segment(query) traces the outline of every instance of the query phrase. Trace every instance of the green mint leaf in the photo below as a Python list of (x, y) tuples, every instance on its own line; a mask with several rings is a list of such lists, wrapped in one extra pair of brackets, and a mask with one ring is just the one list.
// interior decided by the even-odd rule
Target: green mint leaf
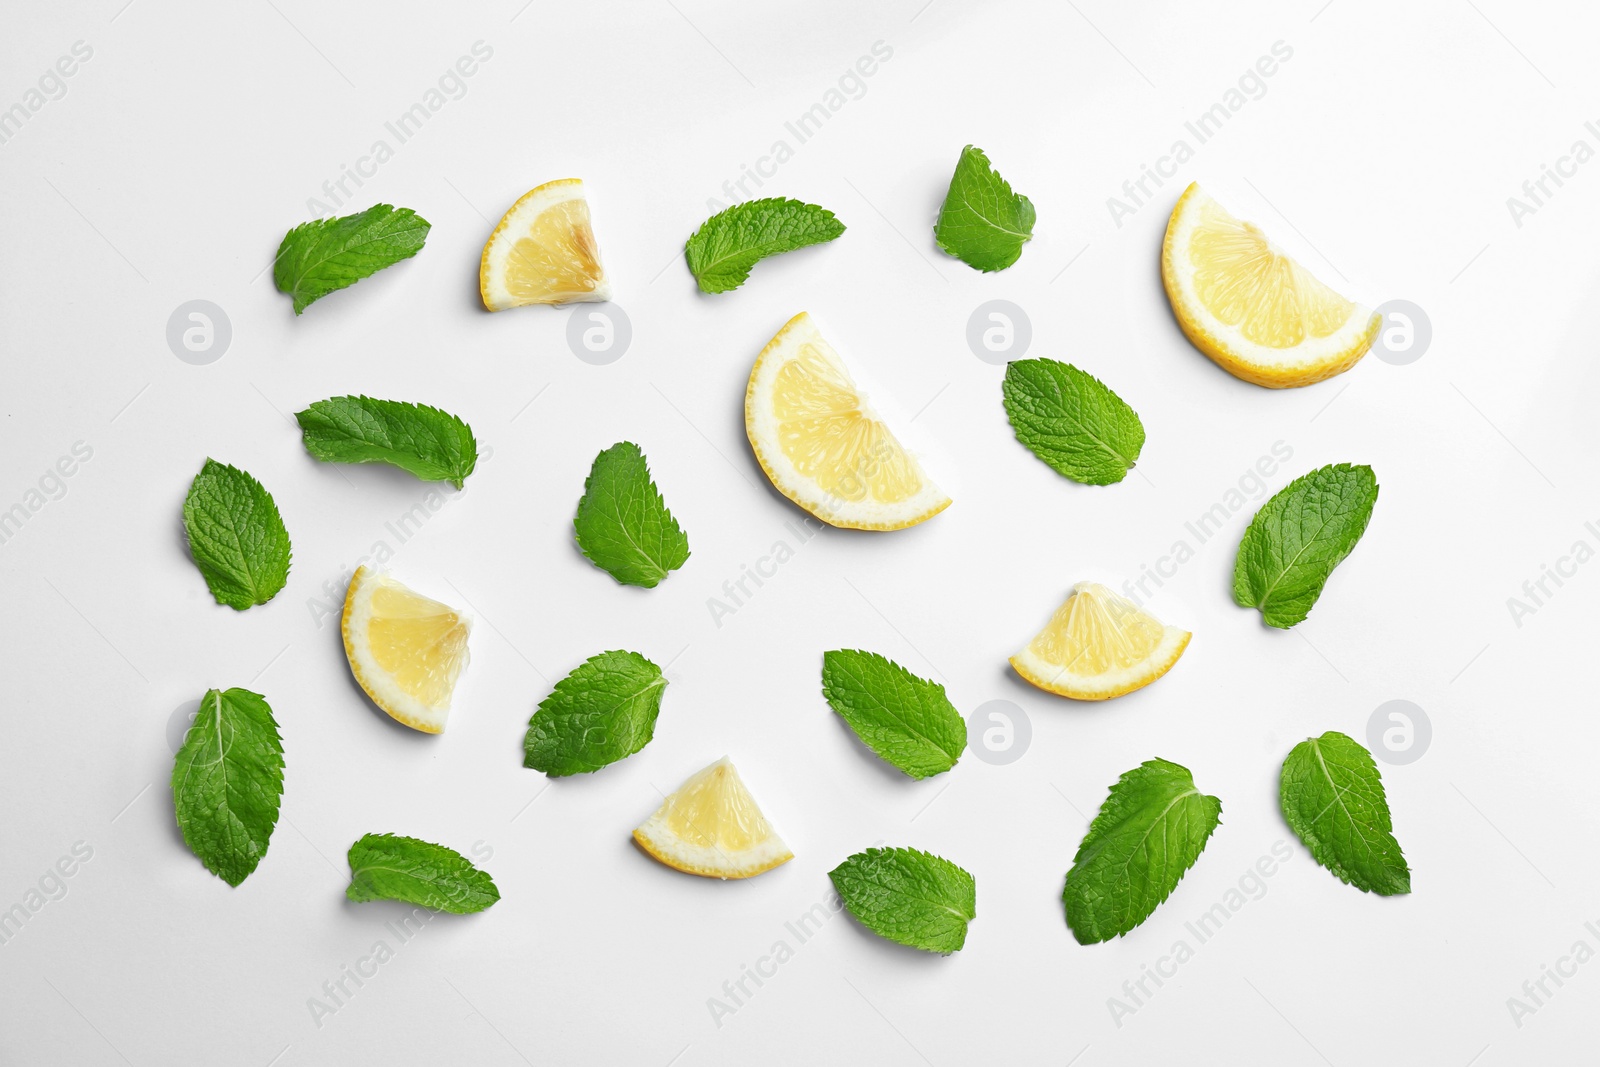
[(879, 654), (858, 650), (825, 651), (822, 673), (823, 694), (833, 709), (878, 756), (913, 778), (921, 779), (951, 770), (964, 750), (967, 738), (965, 722), (946, 696), (942, 685), (920, 678)]
[(417, 254), (423, 246), (431, 225), (411, 210), (380, 204), (356, 215), (309, 221), (289, 230), (281, 243), (275, 260), (274, 277), (278, 290), (292, 296), (296, 316), (318, 299)]
[(1125, 935), (1146, 920), (1169, 895), (1198, 857), (1220, 820), (1221, 800), (1199, 793), (1187, 768), (1155, 758), (1124, 774), (1113, 787), (1078, 849), (1063, 892), (1067, 923), (1080, 944), (1092, 944)]
[(645, 457), (637, 445), (622, 441), (598, 454), (585, 483), (585, 493), (579, 501), (574, 521), (576, 540), (583, 555), (622, 584), (654, 587), (673, 570), (681, 567), (690, 555), (687, 538), (665, 504), (651, 477)]
[(829, 873), (843, 904), (866, 928), (885, 938), (910, 947), (948, 955), (964, 947), (969, 922), (976, 916), (974, 876), (946, 859), (910, 848), (871, 848), (850, 857)]
[(845, 229), (830, 210), (788, 198), (769, 198), (739, 203), (709, 218), (685, 243), (685, 258), (702, 292), (718, 293), (736, 289), (748, 279), (752, 267), (763, 258), (836, 239)]
[(430, 406), (358, 396), (344, 396), (318, 401), (296, 415), (307, 451), (321, 461), (343, 463), (385, 462), (401, 468), (426, 481), (449, 481), (459, 490), (477, 462), (477, 444), (469, 426), (456, 416)]
[(1298, 478), (1274, 496), (1254, 516), (1238, 548), (1234, 580), (1234, 598), (1240, 606), (1258, 608), (1266, 625), (1286, 630), (1306, 618), (1335, 568), (1349, 555), (1367, 527), (1379, 490), (1371, 466), (1340, 464), (1322, 467)]
[(984, 153), (969, 144), (963, 149), (935, 226), (935, 235), (938, 246), (947, 253), (983, 272), (999, 271), (1012, 265), (1020, 256), (1023, 244), (1031, 239), (1036, 216), (1034, 207), (1026, 196), (1014, 193), (1008, 183), (993, 169)]
[(608, 651), (590, 658), (555, 685), (531, 719), (525, 739), (525, 766), (554, 777), (593, 772), (641, 750), (652, 738), (666, 682), (659, 667), (641, 655), (625, 651)]
[(1134, 465), (1145, 441), (1145, 431), (1137, 414), (1115, 393), (1091, 375), (1071, 365), (1048, 359), (1027, 359), (1008, 363), (1003, 383), (1004, 406), (1017, 439), (1054, 470), (1071, 480), (1095, 486), (1120, 482)]
[(1369, 751), (1344, 733), (1330, 731), (1296, 745), (1283, 763), (1280, 785), (1281, 806), (1287, 821), (1317, 861), (1346, 883), (1382, 896), (1410, 893), (1410, 871), (1392, 829), (1390, 813), (1378, 769)]
[(352, 876), (345, 895), (352, 901), (395, 900), (454, 914), (481, 912), (499, 900), (499, 892), (491, 877), (458, 853), (446, 847), (405, 836), (369, 833), (354, 843), (347, 854)]
[(191, 554), (216, 602), (241, 610), (269, 601), (285, 585), (290, 565), (291, 543), (279, 512), (271, 495), (257, 480), (244, 471), (208, 458), (188, 490), (183, 509), (184, 523)]
[(283, 786), (284, 759), (280, 731), (263, 696), (237, 687), (223, 691), (207, 691), (175, 759), (171, 783), (177, 822), (187, 846), (211, 872), (236, 887), (255, 870), (267, 850), (278, 817)]

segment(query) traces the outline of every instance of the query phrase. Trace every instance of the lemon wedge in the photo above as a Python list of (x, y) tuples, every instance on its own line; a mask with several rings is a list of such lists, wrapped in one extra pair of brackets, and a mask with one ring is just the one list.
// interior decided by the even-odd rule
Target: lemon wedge
[(534, 304), (609, 301), (611, 288), (602, 266), (581, 179), (565, 179), (542, 184), (521, 197), (505, 214), (485, 244), (480, 265), (480, 293), (485, 306), (490, 312)]
[(820, 334), (808, 313), (801, 312), (788, 322), (760, 353), (751, 372), (745, 404), (746, 431), (757, 460), (775, 488), (816, 517), (835, 526), (867, 530), (895, 530), (917, 525), (939, 513), (951, 503), (862, 397), (837, 353)]
[(1171, 213), (1161, 257), (1163, 283), (1180, 327), (1195, 346), (1234, 376), (1262, 386), (1280, 388), (1309, 385), (1349, 370), (1368, 350), (1376, 338), (1382, 319), (1370, 310), (1341, 296), (1272, 244), (1259, 227), (1235, 218), (1196, 184), (1190, 184)]
[(346, 655), (354, 677), (374, 703), (399, 722), (422, 732), (439, 733), (444, 729), (455, 685), (470, 656), (467, 641), (471, 623), (454, 609), (420, 595), (386, 575), (360, 567), (351, 580), (344, 607), (341, 626)]
[(1140, 689), (1164, 675), (1177, 661), (1189, 643), (1191, 632), (1162, 624), (1158, 619), (1103, 585), (1081, 581), (1029, 645), (1010, 659), (1011, 666), (1028, 682), (1051, 693), (1081, 700), (1105, 700)]
[(792, 853), (764, 816), (732, 763), (725, 756), (687, 779), (632, 835), (636, 843), (654, 858), (678, 871), (708, 877), (743, 879), (766, 872), (794, 858)]

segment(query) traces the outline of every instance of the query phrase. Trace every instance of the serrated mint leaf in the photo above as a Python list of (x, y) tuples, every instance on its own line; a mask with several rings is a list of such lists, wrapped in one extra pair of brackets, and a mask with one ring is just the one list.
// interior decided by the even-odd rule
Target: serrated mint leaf
[(836, 239), (845, 229), (830, 210), (788, 198), (769, 198), (739, 203), (709, 218), (685, 244), (685, 258), (702, 292), (719, 293), (735, 289), (746, 281), (753, 266), (763, 258)]
[(823, 694), (830, 705), (877, 756), (914, 778), (920, 779), (951, 770), (964, 750), (967, 737), (965, 721), (947, 698), (942, 685), (920, 678), (879, 654), (858, 650), (825, 651), (822, 673)]
[(653, 587), (690, 557), (687, 538), (666, 506), (651, 477), (645, 457), (637, 445), (623, 441), (599, 453), (586, 480), (584, 496), (580, 499), (574, 521), (577, 544), (584, 555), (622, 584)]
[(1120, 776), (1080, 844), (1062, 894), (1069, 927), (1080, 944), (1092, 944), (1125, 934), (1144, 922), (1169, 895), (1198, 857), (1220, 820), (1221, 800), (1199, 793), (1187, 768), (1162, 759), (1152, 759)]
[(270, 708), (261, 695), (237, 687), (223, 691), (207, 691), (176, 757), (171, 783), (177, 822), (187, 846), (209, 870), (232, 886), (238, 886), (255, 870), (267, 850), (278, 817), (283, 786), (284, 757), (280, 734)]
[(296, 415), (307, 451), (321, 461), (344, 463), (382, 462), (397, 466), (426, 481), (450, 481), (458, 490), (475, 467), (478, 449), (470, 427), (458, 417), (430, 406), (358, 396), (341, 396), (318, 401)]
[(533, 714), (525, 739), (525, 766), (554, 777), (593, 772), (639, 751), (651, 740), (666, 682), (659, 667), (641, 655), (626, 651), (608, 651), (590, 658), (560, 681)]
[(1027, 197), (1013, 192), (1010, 186), (991, 166), (985, 154), (969, 144), (963, 149), (935, 225), (936, 242), (941, 249), (976, 269), (986, 272), (998, 271), (1010, 266), (1020, 257), (1023, 244), (1030, 239), (1036, 218), (1035, 209)]
[(975, 916), (975, 883), (972, 875), (946, 859), (910, 848), (871, 848), (850, 857), (829, 873), (843, 904), (865, 927), (884, 938), (919, 949), (948, 955), (964, 947), (968, 924)]
[(423, 246), (431, 225), (411, 210), (381, 203), (359, 214), (307, 222), (290, 230), (281, 242), (274, 265), (275, 287), (292, 297), (296, 316), (318, 299), (417, 254)]
[(257, 480), (244, 471), (208, 458), (188, 490), (183, 509), (184, 523), (191, 554), (216, 602), (241, 610), (266, 602), (285, 586), (290, 564), (291, 544), (274, 499)]
[(1003, 383), (1004, 406), (1018, 441), (1064, 477), (1092, 486), (1119, 483), (1134, 465), (1145, 441), (1145, 431), (1135, 411), (1095, 377), (1069, 364), (1047, 359), (1027, 359), (1008, 363)]
[(1299, 743), (1283, 762), (1280, 784), (1280, 801), (1286, 820), (1318, 862), (1345, 883), (1382, 895), (1410, 893), (1410, 871), (1392, 829), (1391, 818), (1378, 768), (1369, 751), (1344, 733), (1331, 731)]
[(454, 914), (481, 912), (499, 900), (499, 892), (491, 877), (454, 850), (414, 838), (390, 834), (367, 834), (353, 844), (347, 853), (352, 877), (345, 896), (352, 901), (395, 900)]
[(1379, 489), (1371, 466), (1338, 464), (1325, 466), (1300, 477), (1270, 499), (1254, 516), (1238, 548), (1234, 580), (1234, 597), (1239, 606), (1258, 608), (1266, 625), (1287, 629), (1305, 619), (1320, 595), (1332, 571), (1350, 554), (1369, 523)]

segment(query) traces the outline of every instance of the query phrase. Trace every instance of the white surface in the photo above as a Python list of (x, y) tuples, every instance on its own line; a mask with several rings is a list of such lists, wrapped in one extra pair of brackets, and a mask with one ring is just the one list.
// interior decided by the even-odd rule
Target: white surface
[[(1600, 566), (1587, 564), (1518, 628), (1505, 601), (1582, 538), (1595, 512), (1594, 246), (1600, 166), (1589, 162), (1518, 228), (1504, 201), (1588, 132), (1600, 95), (1591, 53), (1600, 18), (1582, 5), (1362, 2), (1148, 4), (643, 2), (616, 6), (351, 4), (107, 2), (13, 7), (0, 40), (6, 107), (79, 39), (94, 55), (1, 151), (0, 321), (6, 356), (0, 506), (8, 507), (79, 440), (94, 454), (0, 551), (8, 731), (0, 751), (0, 906), (9, 907), (80, 840), (94, 855), (0, 952), (0, 1060), (21, 1064), (1010, 1062), (1122, 1064), (1172, 1057), (1245, 1064), (1515, 1064), (1586, 1059), (1600, 966), (1587, 963), (1518, 1028), (1506, 1004), (1597, 919), (1593, 613)], [(1004, 664), (1076, 580), (1136, 577), (1281, 440), (1293, 451), (1268, 488), (1327, 461), (1370, 461), (1383, 488), (1369, 533), (1296, 632), (1271, 632), (1229, 599), (1233, 548), (1255, 505), (1243, 507), (1149, 603), (1196, 637), (1180, 664), (1153, 688), (1103, 706), (1081, 707), (1029, 690)], [(763, 482), (743, 439), (739, 408), (750, 360), (799, 309), (810, 309), (879, 391), (930, 442), (953, 507), (909, 533), (816, 535), (718, 629), (705, 604), (799, 519)], [(1357, 300), (1415, 300), (1432, 316), (1433, 348), (1409, 367), (1368, 359), (1335, 382), (1278, 394), (1232, 380), (1187, 345), (1165, 309), (1156, 256), (1168, 206), (1194, 178)], [(1224, 804), (1224, 824), (1170, 901), (1128, 939), (1081, 948), (1062, 922), (1060, 884), (1086, 823), (1118, 773), (1156, 754), (1184, 763)], [(1275, 806), (1278, 763), (1298, 739), (1333, 728), (1361, 737), (1375, 707), (1401, 697), (1428, 710), (1435, 740), (1423, 759), (1383, 771), (1416, 892), (1381, 901), (1339, 884), (1295, 843)], [(263, 691), (284, 725), (288, 790), (270, 854), (238, 890), (205, 873), (177, 837), (167, 787), (170, 713), (212, 685)], [(359, 697), (335, 634), (307, 608), (381, 538), (404, 581), (475, 610), (474, 659), (443, 737), (395, 728)], [(481, 312), (474, 280), (488, 221), (537, 182), (581, 175), (633, 347), (608, 367), (573, 358), (563, 311)], [(999, 401), (1000, 370), (967, 350), (967, 316), (993, 297), (1028, 309), (1035, 354), (1078, 362), (1130, 400), (1150, 432), (1137, 474), (1109, 489), (1068, 484), (1014, 443)], [(480, 39), (494, 55), (345, 205), (406, 204), (435, 224), (423, 254), (293, 316), (262, 270), (307, 203)], [(962, 710), (1005, 698), (1031, 715), (1033, 747), (1010, 767), (965, 758), (949, 776), (915, 784), (877, 763), (832, 716), (817, 692), (822, 650), (871, 647), (943, 682)], [(828, 869), (878, 839), (939, 851), (976, 873), (980, 912), (960, 955), (925, 958), (833, 917), (719, 1028), (706, 1005), (828, 892)], [(760, 191), (826, 203), (850, 225), (838, 243), (761, 264), (739, 292), (697, 296), (678, 251), (722, 191), (879, 40), (894, 53)], [(403, 547), (385, 529), (426, 493), (401, 472), (314, 463), (284, 413), (351, 390), (434, 403), (466, 416), (493, 455)], [(552, 682), (591, 653), (620, 646), (671, 665), (656, 741), (597, 775), (551, 784), (519, 764), (525, 722)], [(180, 540), (180, 500), (206, 455), (249, 468), (274, 492), (294, 538), (294, 571), (277, 600), (241, 615), (212, 603)], [(729, 753), (798, 858), (747, 885), (681, 877), (637, 853), (627, 835), (685, 775)], [(618, 439), (640, 442), (693, 545), (690, 562), (655, 591), (619, 588), (573, 550), (569, 521), (590, 459)], [(404, 908), (343, 902), (348, 843), (383, 829), (439, 840), (482, 860), (505, 899), (477, 918), (440, 917), (403, 945), (385, 928)], [(961, 145), (976, 142), (1038, 207), (1037, 234), (1014, 269), (983, 277), (933, 249), (930, 225)], [(1281, 39), (1294, 57), (1119, 230), (1104, 204)], [(1294, 856), (1145, 1006), (1116, 1026), (1106, 1004), (1282, 840)], [(226, 308), (235, 338), (216, 364), (180, 363), (163, 336), (172, 309), (200, 297)], [(336, 1014), (315, 1025), (306, 1001), (384, 938), (396, 952)]]

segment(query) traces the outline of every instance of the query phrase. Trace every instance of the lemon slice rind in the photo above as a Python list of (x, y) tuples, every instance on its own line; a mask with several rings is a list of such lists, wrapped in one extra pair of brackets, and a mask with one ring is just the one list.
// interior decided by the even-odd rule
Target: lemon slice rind
[[(1366, 354), (1376, 339), (1382, 320), (1369, 308), (1354, 302), (1347, 320), (1337, 330), (1322, 336), (1310, 336), (1291, 348), (1274, 348), (1248, 338), (1237, 324), (1225, 323), (1204, 306), (1197, 293), (1189, 254), (1191, 237), (1209, 211), (1233, 217), (1193, 182), (1179, 199), (1171, 215), (1163, 244), (1162, 280), (1181, 330), (1197, 348), (1238, 378), (1273, 389), (1309, 385), (1347, 371)], [(1309, 277), (1309, 273), (1297, 265), (1297, 270)]]
[[(568, 201), (586, 199), (582, 180), (573, 178), (551, 181), (530, 190), (507, 210), (484, 245), (480, 263), (480, 295), (488, 311), (498, 311), (531, 304), (512, 293), (506, 281), (509, 260), (518, 239), (528, 234), (533, 220), (548, 210)], [(532, 301), (532, 303), (558, 304), (608, 301), (612, 298), (609, 277), (605, 274), (596, 244), (593, 249), (593, 260), (599, 275), (593, 290), (581, 292), (563, 292), (559, 299)]]
[[(727, 880), (750, 878), (775, 868), (793, 859), (793, 853), (764, 817), (730, 761), (724, 757), (689, 778), (678, 791), (667, 797), (653, 815), (632, 832), (634, 840), (646, 853), (665, 865), (684, 873)], [(690, 841), (674, 830), (671, 824), (674, 805), (682, 794), (714, 774), (721, 779), (720, 787), (733, 793), (732, 803), (746, 805), (765, 833), (759, 840), (739, 848), (724, 847), (713, 841)]]
[[(1036, 687), (1056, 695), (1087, 701), (1105, 700), (1124, 695), (1147, 686), (1167, 673), (1183, 654), (1192, 636), (1190, 632), (1174, 626), (1163, 626), (1161, 638), (1152, 650), (1136, 663), (1123, 667), (1097, 673), (1080, 673), (1038, 654), (1033, 647), (1037, 637), (1010, 659), (1010, 663), (1020, 676)], [(1081, 582), (1074, 587), (1072, 597), (1087, 592), (1110, 593), (1093, 583)], [(1140, 611), (1152, 623), (1160, 624), (1149, 613)], [(1047, 632), (1056, 620), (1054, 616), (1042, 633)], [(1129, 608), (1133, 607), (1129, 601), (1122, 600)]]
[[(368, 627), (374, 616), (372, 601), (374, 593), (381, 587), (397, 588), (421, 600), (426, 600), (386, 574), (359, 567), (351, 580), (341, 618), (341, 632), (347, 657), (353, 676), (372, 701), (382, 710), (400, 723), (422, 732), (437, 734), (444, 729), (450, 708), (449, 696), (442, 704), (429, 704), (408, 691), (378, 665), (371, 649)], [(469, 651), (464, 649), (447, 684), (452, 693), (470, 657)], [(470, 632), (470, 620), (460, 617), (460, 624)]]

